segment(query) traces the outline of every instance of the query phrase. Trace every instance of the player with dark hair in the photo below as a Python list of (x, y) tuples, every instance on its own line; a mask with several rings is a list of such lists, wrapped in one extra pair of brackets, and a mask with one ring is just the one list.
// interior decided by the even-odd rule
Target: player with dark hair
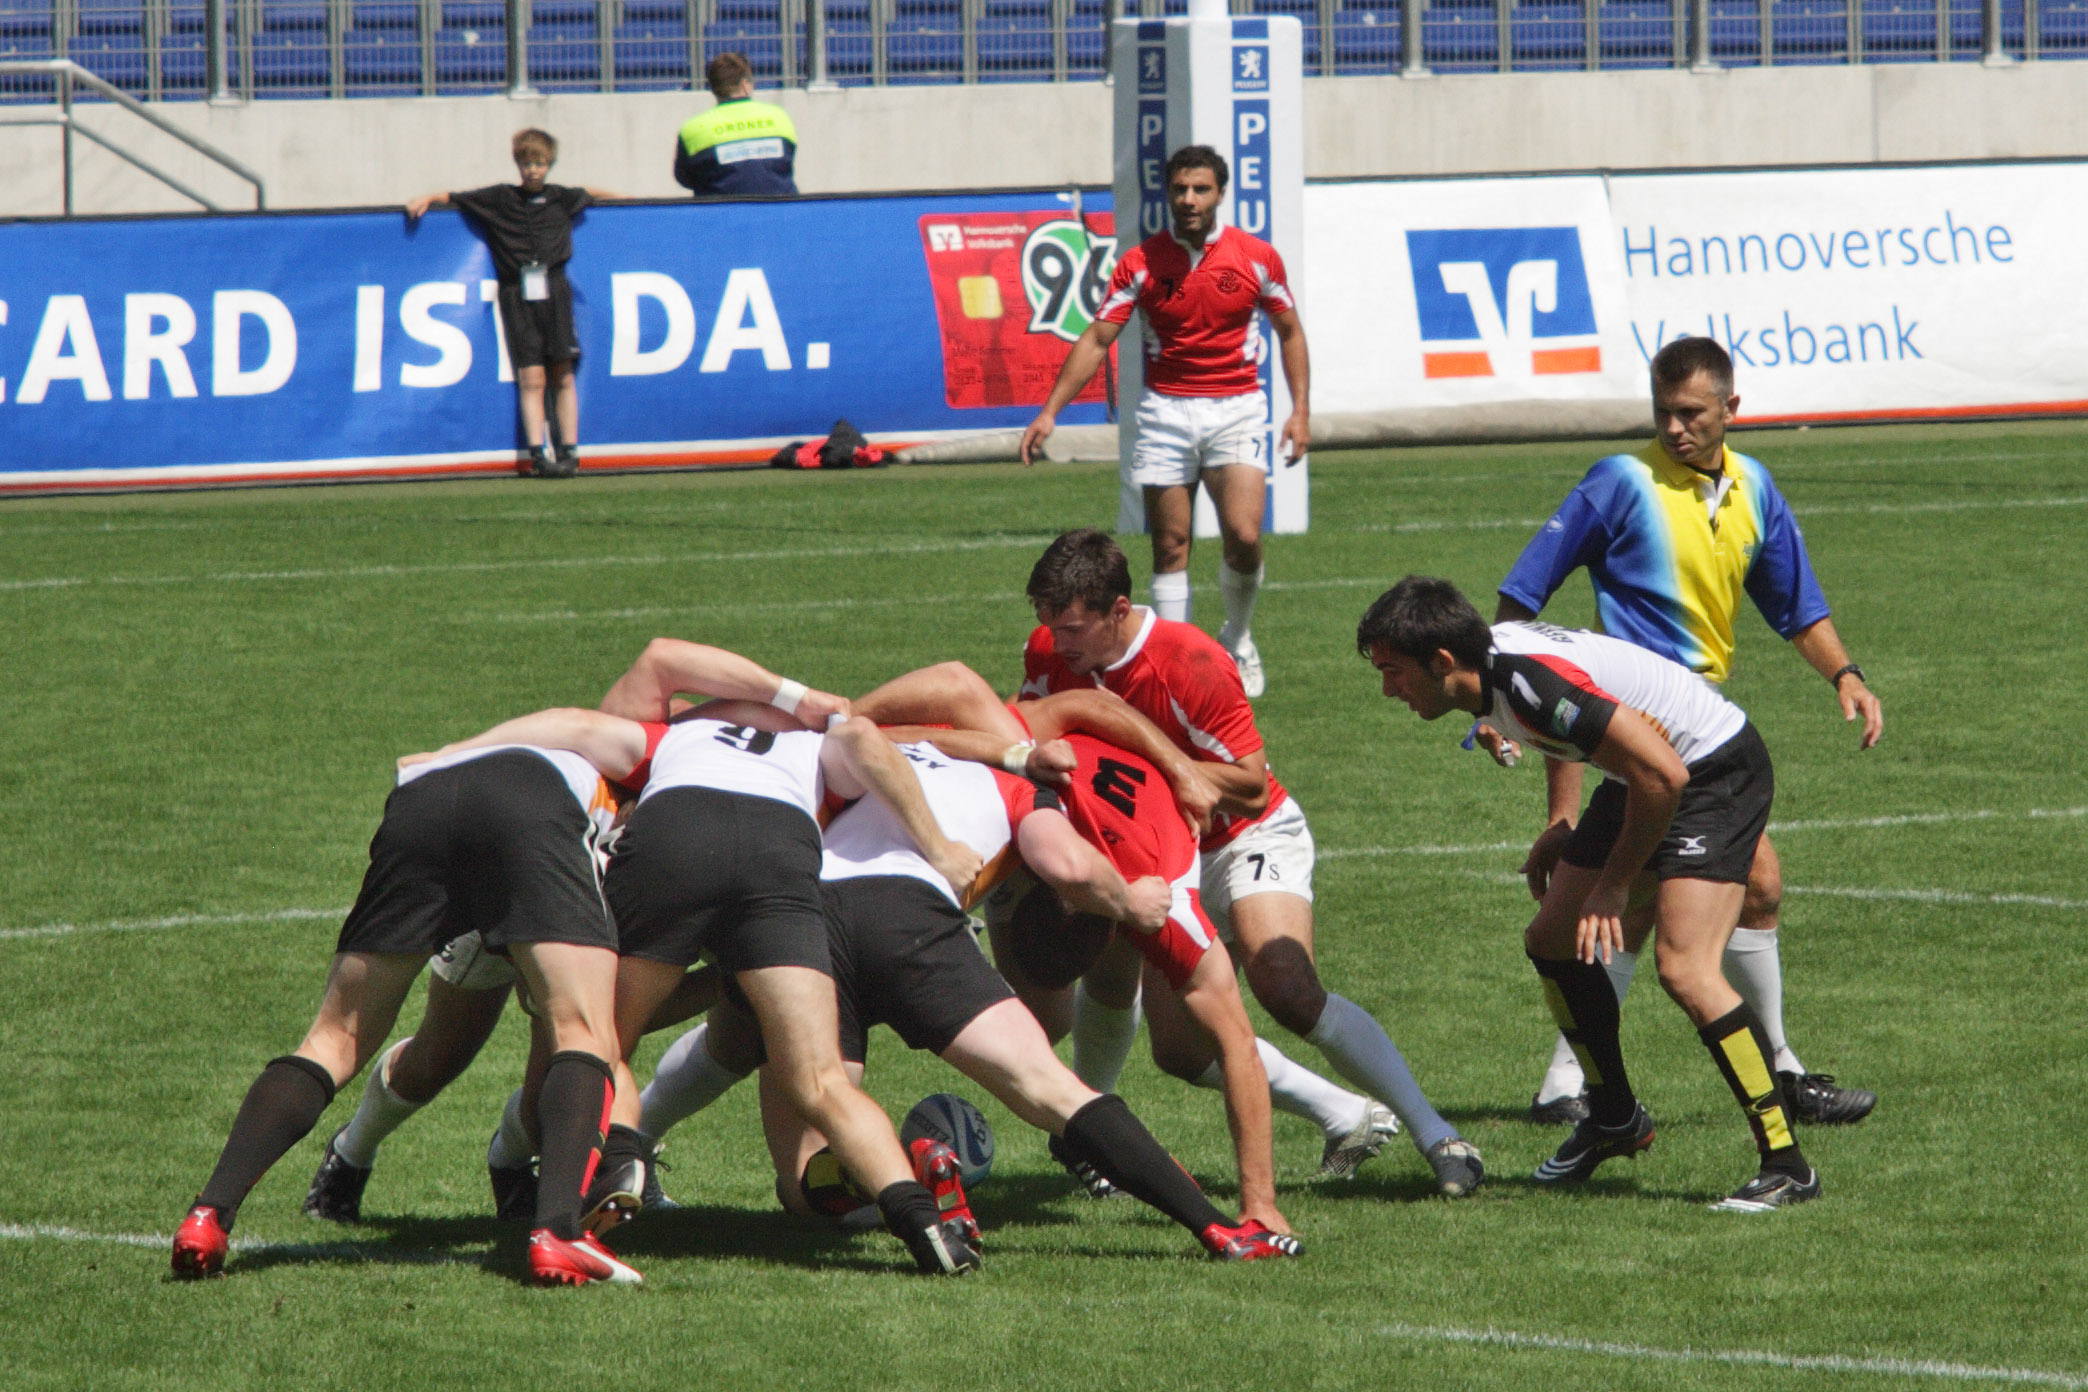
[[(1863, 720), (1862, 749), (1874, 745), (1882, 731), (1882, 708), (1837, 633), (1792, 512), (1761, 462), (1728, 448), (1725, 434), (1739, 406), (1730, 355), (1714, 340), (1698, 337), (1669, 342), (1653, 358), (1650, 371), (1657, 441), (1641, 450), (1600, 459), (1528, 544), (1500, 587), (1497, 621), (1534, 618), (1575, 568), (1589, 572), (1603, 630), (1684, 665), (1716, 684), (1730, 673), (1737, 614), (1744, 596), (1833, 688), (1845, 720)], [(1723, 962), (1728, 978), (1761, 1018), (1795, 1117), (1824, 1124), (1858, 1122), (1876, 1105), (1873, 1091), (1838, 1086), (1830, 1075), (1809, 1073), (1785, 1037), (1779, 931), (1782, 880), (1776, 851), (1765, 834), (1758, 842), (1745, 905)], [(1580, 814), (1581, 776), (1578, 764), (1547, 758), (1548, 819), (1524, 866), (1533, 897), (1541, 898), (1551, 868)], [(1563, 1037), (1532, 1105), (1533, 1119), (1571, 1122), (1585, 1113), (1581, 1069)], [(1620, 995), (1627, 986), (1646, 924), (1641, 913), (1627, 928), (1626, 947), (1609, 964)]]
[[(1280, 1221), (1271, 1199), (1243, 1185), (1243, 1222), (1228, 1222), (1118, 1097), (1096, 1093), (1059, 1062), (1037, 1021), (980, 952), (953, 888), (921, 858), (887, 809), (866, 801), (841, 812), (826, 829), (823, 872), (829, 936), (840, 1008), (843, 1056), (859, 1079), (871, 1026), (888, 1023), (910, 1047), (934, 1052), (1113, 1182), (1184, 1224), (1212, 1254), (1234, 1261), (1297, 1255), (1296, 1242), (1263, 1224)], [(1158, 877), (1128, 880), (1075, 831), (1055, 793), (999, 769), (946, 756), (930, 742), (902, 745), (943, 830), (978, 851), (991, 868), (980, 884), (1020, 856), (1022, 863), (1082, 909), (1133, 924), (1140, 933), (1176, 935), (1174, 892)], [(645, 1131), (657, 1135), (710, 1102), (763, 1061), (759, 1036), (745, 1010), (725, 1001), (705, 1024), (672, 1045), (643, 1095)], [(824, 1136), (765, 1086), (763, 1117), (776, 1166), (778, 1196), (793, 1212), (837, 1215), (862, 1201), (837, 1181)], [(937, 742), (963, 745), (964, 733), (913, 731)], [(1011, 766), (1023, 766), (1002, 741), (985, 738)], [(936, 1144), (924, 1138), (910, 1147), (917, 1159)], [(1072, 753), (1061, 748), (1059, 767), (1071, 766)]]
[(715, 55), (705, 67), (705, 81), (717, 102), (712, 108), (688, 119), (678, 131), (673, 164), (674, 179), (698, 198), (796, 194), (794, 166), (798, 135), (787, 111), (776, 105), (756, 100), (753, 68), (743, 53), (729, 51)]
[(1227, 616), (1217, 638), (1237, 664), (1247, 696), (1260, 697), (1265, 679), (1250, 625), (1263, 574), (1261, 533), (1270, 467), (1264, 448), (1270, 408), (1259, 382), (1264, 342), (1255, 327), (1256, 314), (1266, 314), (1275, 332), (1293, 408), (1279, 439), (1294, 460), (1309, 447), (1309, 358), (1306, 340), (1282, 258), (1267, 242), (1217, 221), (1229, 174), (1223, 157), (1205, 145), (1174, 151), (1164, 170), (1172, 226), (1122, 255), (1094, 320), (1073, 345), (1042, 408), (1024, 432), (1020, 455), (1027, 464), (1054, 429), (1056, 417), (1100, 369), (1135, 308), (1144, 317), (1144, 390), (1137, 411), (1137, 443), (1126, 483), (1141, 487), (1153, 551), (1152, 604), (1169, 621), (1192, 618), (1188, 573), (1195, 489), (1202, 484), (1216, 508), (1223, 546), (1220, 588)]
[[(1250, 990), (1277, 1022), (1319, 1048), (1338, 1074), (1398, 1115), (1447, 1197), (1467, 1195), (1483, 1178), (1483, 1158), (1430, 1104), (1385, 1029), (1362, 1008), (1323, 987), (1314, 962), (1312, 888), (1314, 844), (1302, 810), (1273, 775), (1237, 672), (1218, 644), (1192, 625), (1170, 621), (1129, 602), (1127, 566), (1113, 540), (1098, 531), (1075, 531), (1056, 538), (1032, 571), (1027, 589), (1040, 621), (1025, 646), (1023, 695), (1101, 688), (1119, 697), (1191, 760), (1220, 793), (1211, 827), (1202, 840), (1201, 903), (1221, 932), (1237, 945)], [(1128, 1053), (1136, 1026), (1136, 983), (1090, 975), (1074, 1029), (1083, 1078), (1106, 1091)]]
[(509, 954), (547, 1021), (556, 1048), (545, 1071), (540, 1104), (543, 1162), (528, 1260), (537, 1284), (637, 1283), (641, 1278), (582, 1227), (582, 1198), (597, 1168), (614, 1093), (616, 932), (602, 897), (594, 853), (614, 818), (615, 803), (603, 778), (628, 776), (632, 766), (613, 751), (578, 752), (533, 742), (515, 721), (468, 742), (402, 763), (375, 839), (361, 893), (343, 926), (319, 1015), (296, 1052), (270, 1062), (247, 1092), (216, 1166), (173, 1240), (172, 1266), (179, 1279), (219, 1274), (239, 1207), (255, 1183), (317, 1123), (336, 1093), (376, 1052), (429, 953), (464, 932), (477, 932), (492, 949)]
[(1589, 1079), (1589, 1116), (1534, 1174), (1540, 1184), (1579, 1183), (1608, 1158), (1635, 1155), (1652, 1145), (1654, 1122), (1630, 1086), (1618, 1037), (1619, 1001), (1601, 964), (1623, 946), (1623, 923), (1635, 894), (1650, 894), (1661, 984), (1688, 1016), (1746, 1116), (1758, 1149), (1760, 1172), (1715, 1208), (1758, 1213), (1815, 1198), (1822, 1186), (1792, 1134), (1769, 1043), (1756, 1013), (1728, 984), (1719, 963), (1738, 919), (1750, 866), (1774, 796), (1770, 757), (1745, 714), (1686, 668), (1620, 639), (1531, 622), (1488, 625), (1449, 581), (1409, 575), (1370, 606), (1357, 627), (1357, 648), (1380, 671), (1384, 696), (1400, 699), (1427, 721), (1458, 710), (1488, 719), (1508, 735), (1560, 760), (1592, 762), (1610, 775), (1569, 837), (1524, 940), (1555, 1017)]

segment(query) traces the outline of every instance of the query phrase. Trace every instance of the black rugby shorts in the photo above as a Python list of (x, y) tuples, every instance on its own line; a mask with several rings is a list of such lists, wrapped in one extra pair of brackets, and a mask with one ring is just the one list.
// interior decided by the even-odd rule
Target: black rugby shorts
[(870, 1028), (888, 1024), (910, 1048), (941, 1054), (977, 1016), (1015, 994), (980, 950), (967, 916), (936, 889), (911, 876), (870, 876), (828, 882), (823, 886), (839, 1012), (842, 1056), (851, 1062), (863, 1062)]
[[(1774, 795), (1774, 777), (1769, 754), (1750, 721), (1731, 740), (1689, 766), (1690, 775), (1667, 833), (1645, 867), (1662, 880), (1684, 878), (1743, 884), (1748, 880), (1757, 845), (1766, 827)], [(1602, 869), (1622, 829), (1626, 790), (1624, 783), (1608, 778), (1597, 788), (1561, 855), (1564, 862), (1581, 868)]]

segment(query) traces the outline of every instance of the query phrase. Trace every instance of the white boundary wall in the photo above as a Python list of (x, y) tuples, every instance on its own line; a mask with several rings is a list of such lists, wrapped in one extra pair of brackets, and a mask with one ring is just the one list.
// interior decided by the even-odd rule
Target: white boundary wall
[[(1974, 64), (1738, 69), (1706, 76), (1674, 71), (1309, 79), (1304, 86), (1308, 178), (2079, 155), (2088, 149), (2088, 62), (2044, 62), (1989, 70)], [(682, 120), (711, 104), (705, 92), (554, 96), (518, 102), (501, 97), (258, 102), (215, 109), (198, 102), (164, 103), (159, 110), (261, 172), (276, 208), (383, 205), (434, 189), (476, 186), (512, 177), (507, 137), (525, 124), (552, 129), (566, 149), (556, 178), (640, 197), (672, 197), (671, 144)], [(800, 185), (807, 193), (1110, 183), (1111, 95), (1101, 83), (868, 88), (777, 95), (801, 130)], [(54, 128), (25, 128), (0, 141), (0, 216), (55, 214), (62, 204), (58, 133)], [(194, 206), (80, 140), (77, 207), (83, 212), (187, 211)], [(232, 208), (250, 206), (245, 186), (117, 110), (83, 107), (83, 122), (122, 140)]]

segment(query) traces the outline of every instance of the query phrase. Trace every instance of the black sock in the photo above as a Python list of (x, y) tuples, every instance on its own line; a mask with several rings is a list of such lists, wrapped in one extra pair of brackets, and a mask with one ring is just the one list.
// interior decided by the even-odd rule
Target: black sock
[(1802, 1180), (1812, 1173), (1795, 1140), (1781, 1086), (1772, 1064), (1774, 1055), (1756, 1013), (1744, 1001), (1732, 1011), (1700, 1029), (1699, 1035), (1748, 1118), (1764, 1169), (1778, 1170)]
[(941, 1220), (941, 1213), (933, 1193), (915, 1180), (905, 1180), (889, 1185), (877, 1195), (876, 1202), (883, 1216), (887, 1229), (903, 1239), (937, 1225)]
[(1066, 1124), (1064, 1138), (1068, 1149), (1114, 1183), (1199, 1235), (1213, 1223), (1231, 1226), (1225, 1217), (1117, 1095), (1106, 1093), (1082, 1107)]
[(621, 1124), (612, 1124), (608, 1127), (597, 1173), (605, 1172), (634, 1160), (650, 1161), (654, 1142), (641, 1131)]
[(1637, 1104), (1630, 1087), (1619, 1042), (1620, 1012), (1615, 989), (1602, 966), (1577, 960), (1555, 961), (1530, 957), (1544, 984), (1547, 1002), (1556, 1021), (1581, 1063), (1588, 1088), (1590, 1112), (1597, 1124), (1615, 1129), (1631, 1121)]
[(336, 1088), (327, 1070), (311, 1060), (293, 1055), (272, 1059), (250, 1087), (213, 1173), (196, 1201), (219, 1209), (222, 1227), (230, 1231), (241, 1203), (252, 1187), (289, 1149), (311, 1131), (332, 1101)]
[(615, 1089), (610, 1065), (595, 1055), (580, 1051), (561, 1051), (550, 1058), (539, 1095), (540, 1163), (535, 1225), (568, 1242), (579, 1238), (582, 1197), (605, 1154)]

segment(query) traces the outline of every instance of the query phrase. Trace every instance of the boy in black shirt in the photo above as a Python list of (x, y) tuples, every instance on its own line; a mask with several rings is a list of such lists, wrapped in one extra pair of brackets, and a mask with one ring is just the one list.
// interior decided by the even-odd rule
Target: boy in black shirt
[[(605, 191), (549, 185), (545, 181), (557, 154), (557, 143), (549, 133), (531, 127), (514, 135), (512, 151), (520, 179), (519, 185), (496, 185), (465, 192), (440, 192), (416, 198), (405, 205), (409, 220), (418, 220), (431, 206), (449, 204), (471, 215), (488, 246), (498, 279), (497, 306), (517, 384), (529, 455), (517, 472), (543, 477), (572, 477), (577, 471), (578, 404), (574, 373), (581, 351), (575, 334), (570, 287), (563, 269), (570, 257), (573, 218), (594, 201), (618, 197)], [(553, 390), (560, 443), (554, 448), (547, 430), (545, 397), (547, 381)]]

